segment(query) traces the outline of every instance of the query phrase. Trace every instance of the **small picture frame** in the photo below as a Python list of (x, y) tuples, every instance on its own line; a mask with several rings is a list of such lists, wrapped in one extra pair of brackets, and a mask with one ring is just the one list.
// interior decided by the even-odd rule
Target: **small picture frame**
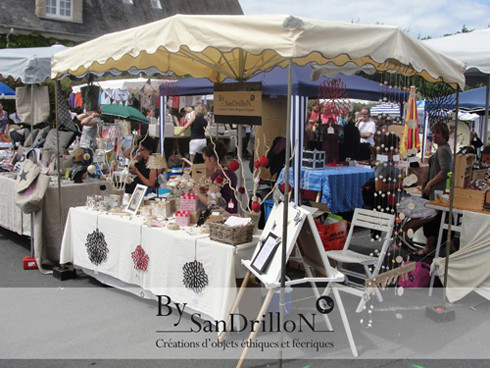
[(134, 215), (136, 215), (142, 202), (146, 192), (148, 188), (147, 186), (141, 184), (137, 184), (129, 201), (124, 211), (130, 213)]
[(267, 267), (271, 261), (275, 253), (278, 246), (281, 242), (281, 238), (276, 235), (272, 233), (269, 233), (263, 242), (257, 254), (251, 263), (251, 267), (261, 274), (264, 273)]

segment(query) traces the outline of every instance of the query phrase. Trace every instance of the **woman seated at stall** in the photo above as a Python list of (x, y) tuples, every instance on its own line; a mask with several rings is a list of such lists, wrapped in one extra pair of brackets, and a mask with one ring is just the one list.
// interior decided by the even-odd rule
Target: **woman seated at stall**
[[(438, 146), (437, 150), (429, 159), (429, 176), (427, 181), (422, 188), (422, 193), (424, 197), (430, 200), (434, 200), (435, 196), (434, 194), (435, 190), (445, 191), (446, 185), (447, 173), (452, 170), (452, 153), (451, 148), (448, 143), (450, 135), (448, 127), (445, 123), (436, 123), (431, 129), (433, 142)], [(412, 224), (411, 228), (415, 231), (417, 227), (424, 226), (424, 234), (427, 240), (424, 248), (414, 254), (422, 257), (423, 256), (431, 254), (435, 248), (439, 231), (442, 214), (439, 210), (435, 217), (420, 221), (416, 224)], [(451, 243), (451, 252), (454, 251), (454, 244)]]
[[(123, 155), (136, 161), (134, 164), (130, 163), (129, 168), (129, 173), (135, 175), (135, 177), (131, 183), (126, 185), (125, 192), (132, 194), (137, 184), (141, 184), (150, 187), (155, 187), (157, 184), (157, 179), (162, 170), (152, 169), (148, 169), (146, 165), (150, 155), (154, 152), (156, 144), (154, 139), (150, 137), (147, 137), (139, 142), (138, 149), (135, 150), (136, 147), (132, 147), (126, 150)], [(132, 151), (135, 156), (131, 157)]]
[(210, 177), (212, 183), (210, 187), (203, 190), (200, 186), (195, 186), (193, 190), (197, 195), (199, 200), (207, 207), (218, 206), (223, 208), (230, 213), (237, 213), (237, 201), (234, 189), (236, 189), (237, 179), (235, 173), (226, 166), (226, 147), (223, 142), (219, 141), (209, 143), (202, 151), (203, 157), (208, 170), (212, 173)]

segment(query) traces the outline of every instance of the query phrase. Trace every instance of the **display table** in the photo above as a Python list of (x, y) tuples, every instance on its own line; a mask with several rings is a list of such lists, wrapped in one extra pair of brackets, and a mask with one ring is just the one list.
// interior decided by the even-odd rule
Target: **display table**
[[(34, 246), (37, 253), (43, 258), (48, 259), (54, 262), (58, 262), (61, 242), (61, 236), (65, 221), (69, 208), (85, 204), (87, 195), (106, 195), (114, 193), (110, 184), (106, 182), (98, 181), (92, 181), (78, 184), (70, 183), (62, 184), (61, 196), (62, 202), (62, 223), (60, 223), (59, 212), (58, 188), (56, 182), (50, 183), (44, 197), (42, 210), (34, 214)], [(15, 183), (14, 174), (0, 174), (0, 219), (0, 226), (17, 233), (21, 235), (31, 236), (31, 215), (22, 213), (15, 203)]]
[[(317, 170), (302, 168), (301, 171), (300, 187), (303, 189), (321, 192), (321, 202), (326, 203), (331, 212), (336, 213), (353, 211), (357, 208), (363, 208), (363, 202), (361, 188), (370, 178), (374, 177), (374, 170), (368, 167), (351, 167), (345, 166), (331, 167), (327, 166), (322, 169), (315, 169)], [(290, 167), (290, 182), (292, 186), (294, 182), (293, 171)], [(279, 176), (281, 185), (283, 181), (283, 170)]]
[[(446, 294), (449, 302), (454, 302), (462, 298), (469, 293), (474, 290), (484, 297), (490, 300), (490, 269), (488, 265), (490, 261), (490, 212), (486, 211), (469, 211), (453, 208), (453, 213), (462, 216), (461, 226), (452, 226), (452, 230), (461, 232), (460, 243), (460, 249), (449, 256), (448, 272)], [(442, 241), (442, 228), (447, 229), (445, 222), (446, 215), (449, 211), (449, 207), (444, 205), (428, 202), (426, 206), (442, 211), (441, 227), (436, 248), (436, 254), (433, 262), (433, 266), (436, 270), (442, 282), (444, 278), (445, 262), (445, 258), (438, 258), (439, 252)]]
[[(207, 234), (192, 235), (183, 230), (172, 231), (165, 228), (154, 228), (143, 225), (143, 218), (138, 216), (124, 216), (120, 214), (101, 213), (81, 207), (70, 209), (65, 228), (60, 256), (60, 264), (70, 263), (102, 282), (147, 298), (154, 298), (158, 295), (165, 295), (171, 298), (172, 302), (187, 303), (186, 308), (201, 313), (205, 317), (217, 320), (225, 320), (236, 296), (236, 286), (235, 277), (242, 277), (245, 272), (240, 263), (240, 259), (249, 259), (252, 255), (258, 238), (253, 242), (235, 246), (210, 240)], [(194, 261), (201, 262), (209, 283), (198, 292), (184, 286), (184, 265)], [(98, 265), (91, 262), (86, 245), (88, 235), (98, 229), (104, 236), (108, 252), (105, 260)], [(148, 257), (146, 270), (136, 268), (132, 256), (139, 244)]]
[(21, 235), (31, 236), (31, 223), (29, 214), (24, 214), (15, 203), (15, 175), (10, 173), (0, 173), (0, 226), (6, 229)]

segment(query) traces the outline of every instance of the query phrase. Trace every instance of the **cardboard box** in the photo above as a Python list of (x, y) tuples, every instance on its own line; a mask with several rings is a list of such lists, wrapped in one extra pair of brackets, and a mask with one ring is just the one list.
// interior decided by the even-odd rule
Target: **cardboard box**
[(482, 211), (484, 203), (485, 196), (485, 192), (483, 191), (474, 190), (470, 189), (466, 189), (455, 187), (454, 190), (454, 200), (453, 204), (455, 208), (466, 210), (471, 210)]
[[(177, 136), (182, 131), (184, 127), (174, 127), (173, 132), (174, 132), (174, 136)], [(191, 133), (190, 129), (187, 129), (184, 134), (181, 135), (185, 137), (190, 137)]]
[(209, 169), (208, 171), (207, 165), (204, 163), (200, 164), (193, 164), (191, 167), (192, 171), (191, 175), (192, 177), (195, 181), (198, 184), (201, 179), (202, 178), (209, 178), (212, 173)]

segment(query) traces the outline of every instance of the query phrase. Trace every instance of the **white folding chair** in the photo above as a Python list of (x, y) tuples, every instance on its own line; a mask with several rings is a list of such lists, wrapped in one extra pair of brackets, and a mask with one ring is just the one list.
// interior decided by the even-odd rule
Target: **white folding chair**
[[(351, 225), (343, 250), (334, 250), (326, 252), (327, 258), (334, 260), (338, 270), (347, 276), (351, 276), (361, 280), (365, 280), (379, 274), (381, 268), (386, 254), (391, 244), (395, 215), (371, 210), (357, 208), (355, 210)], [(377, 255), (372, 256), (357, 252), (350, 249), (353, 232), (356, 227), (380, 231), (380, 237), (381, 241), (376, 240), (373, 244), (380, 244), (381, 246)], [(359, 312), (362, 310), (369, 296), (364, 287), (364, 283), (360, 284), (351, 282), (346, 276), (345, 279), (346, 287), (340, 289), (361, 297), (361, 301), (355, 311)], [(362, 265), (364, 272), (361, 272), (345, 268), (349, 264), (355, 264)], [(379, 301), (383, 300), (380, 291), (375, 286), (374, 290)]]

